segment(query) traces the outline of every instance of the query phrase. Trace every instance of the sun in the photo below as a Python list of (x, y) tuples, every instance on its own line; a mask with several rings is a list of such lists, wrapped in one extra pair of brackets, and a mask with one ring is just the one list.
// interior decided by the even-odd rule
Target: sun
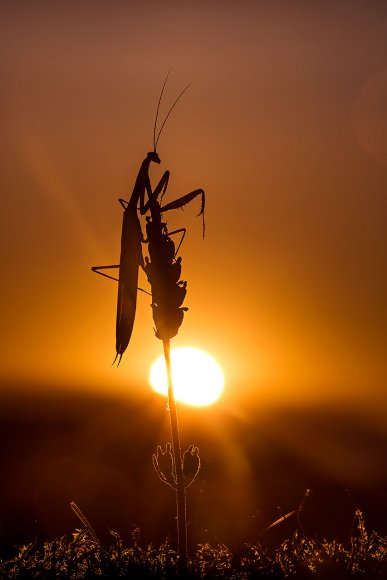
[[(194, 406), (205, 406), (214, 403), (220, 396), (224, 386), (224, 379), (222, 371), (219, 365), (214, 358), (200, 349), (189, 347), (171, 349), (171, 360), (175, 399)], [(167, 381), (164, 357), (160, 356), (151, 367), (149, 377), (149, 381), (153, 389), (160, 394), (167, 395)]]

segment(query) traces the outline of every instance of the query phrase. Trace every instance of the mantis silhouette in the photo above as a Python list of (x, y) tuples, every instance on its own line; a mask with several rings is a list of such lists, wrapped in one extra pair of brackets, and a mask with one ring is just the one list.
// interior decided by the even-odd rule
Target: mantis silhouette
[[(155, 299), (153, 286), (161, 286), (156, 281), (165, 278), (164, 274), (168, 266), (176, 271), (178, 267), (171, 265), (179, 263), (175, 259), (176, 254), (173, 243), (169, 236), (182, 231), (182, 238), (178, 250), (185, 235), (185, 228), (168, 233), (166, 225), (162, 220), (162, 213), (170, 210), (181, 208), (200, 195), (202, 200), (200, 215), (204, 213), (205, 192), (201, 189), (197, 189), (163, 206), (159, 203), (167, 189), (170, 172), (166, 170), (153, 191), (149, 174), (151, 163), (161, 164), (161, 161), (157, 153), (157, 146), (161, 133), (170, 114), (181, 97), (192, 84), (187, 85), (174, 102), (163, 122), (156, 138), (156, 129), (161, 100), (168, 77), (168, 73), (160, 93), (154, 125), (153, 140), (154, 150), (149, 152), (141, 164), (129, 201), (118, 199), (124, 209), (122, 225), (120, 263), (113, 265), (91, 267), (94, 272), (118, 281), (117, 311), (116, 318), (116, 354), (113, 365), (117, 359), (119, 364), (130, 342), (134, 324), (138, 290), (145, 291), (138, 287), (138, 275), (140, 266), (146, 271), (152, 287), (152, 305), (156, 328), (156, 336), (162, 340), (169, 334), (168, 339), (175, 335), (183, 318), (182, 299), (179, 305), (177, 314), (170, 309), (163, 310)], [(168, 316), (168, 311), (170, 316), (175, 316), (174, 333), (159, 332), (157, 320)], [(177, 303), (183, 295), (185, 288), (184, 283), (175, 283), (175, 287), (170, 284), (171, 292), (170, 300)], [(142, 244), (149, 242), (150, 262), (144, 263)], [(144, 238), (139, 218), (148, 212), (146, 228), (147, 239)], [(106, 274), (103, 270), (119, 268), (119, 278)], [(163, 287), (168, 292), (168, 285)], [(179, 318), (181, 322), (175, 327)], [(173, 246), (173, 257), (170, 250)], [(169, 263), (165, 258), (169, 255)]]

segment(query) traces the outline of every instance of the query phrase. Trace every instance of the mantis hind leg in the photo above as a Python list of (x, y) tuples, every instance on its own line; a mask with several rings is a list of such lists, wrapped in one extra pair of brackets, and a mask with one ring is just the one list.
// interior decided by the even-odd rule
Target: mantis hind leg
[(91, 270), (96, 273), (100, 275), (104, 276), (110, 279), (117, 281), (119, 281), (119, 279), (115, 277), (111, 276), (100, 271), (101, 270), (117, 268), (119, 269), (120, 267), (119, 263), (118, 265), (97, 266), (91, 267)]
[[(119, 282), (119, 278), (114, 277), (104, 273), (98, 270), (111, 269), (116, 268), (120, 268), (120, 264), (116, 265), (100, 266), (95, 266), (91, 268), (92, 271), (98, 274), (106, 277), (115, 281)], [(140, 287), (137, 287), (137, 290), (142, 292), (151, 296), (151, 293), (147, 291)]]

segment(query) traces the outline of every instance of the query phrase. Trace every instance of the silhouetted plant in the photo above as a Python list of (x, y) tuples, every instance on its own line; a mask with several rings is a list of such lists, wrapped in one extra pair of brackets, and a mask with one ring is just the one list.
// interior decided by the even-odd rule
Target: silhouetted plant
[(176, 405), (173, 386), (170, 351), (170, 340), (176, 335), (183, 319), (185, 309), (182, 305), (186, 294), (187, 282), (179, 280), (181, 272), (181, 258), (176, 258), (175, 245), (169, 236), (166, 224), (161, 221), (161, 209), (157, 200), (153, 199), (150, 205), (151, 217), (147, 219), (147, 230), (149, 254), (150, 258), (146, 258), (144, 268), (151, 286), (153, 319), (155, 324), (155, 331), (156, 337), (162, 340), (167, 373), (168, 389), (168, 401), (172, 444), (167, 444), (164, 452), (160, 445), (153, 457), (153, 464), (160, 480), (175, 490), (176, 496), (178, 549), (180, 565), (185, 568), (187, 554), (186, 488), (192, 484), (200, 468), (199, 449), (191, 444), (182, 457)]

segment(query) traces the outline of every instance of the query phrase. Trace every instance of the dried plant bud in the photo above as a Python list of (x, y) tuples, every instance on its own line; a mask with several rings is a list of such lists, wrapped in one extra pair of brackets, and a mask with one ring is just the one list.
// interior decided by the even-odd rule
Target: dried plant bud
[(158, 305), (152, 305), (153, 313), (153, 317), (156, 329), (156, 337), (162, 340), (169, 340), (175, 336), (183, 321), (184, 313), (187, 309), (185, 308), (174, 308), (168, 309)]
[(185, 480), (185, 487), (188, 488), (192, 484), (196, 477), (200, 469), (200, 461), (199, 450), (197, 446), (190, 445), (184, 453), (183, 458), (183, 472)]
[(162, 450), (161, 446), (157, 446), (157, 453), (152, 455), (153, 464), (157, 474), (162, 481), (176, 490), (176, 482), (174, 466), (170, 442), (166, 446), (165, 451)]
[(152, 290), (152, 307), (156, 336), (161, 340), (169, 340), (177, 334), (184, 318), (184, 312), (188, 309), (182, 307), (187, 291), (187, 282), (180, 280), (181, 270), (181, 257), (176, 258), (176, 252), (175, 245), (168, 234), (166, 224), (154, 222), (148, 217), (146, 227), (149, 241), (149, 258), (145, 257), (144, 269)]

